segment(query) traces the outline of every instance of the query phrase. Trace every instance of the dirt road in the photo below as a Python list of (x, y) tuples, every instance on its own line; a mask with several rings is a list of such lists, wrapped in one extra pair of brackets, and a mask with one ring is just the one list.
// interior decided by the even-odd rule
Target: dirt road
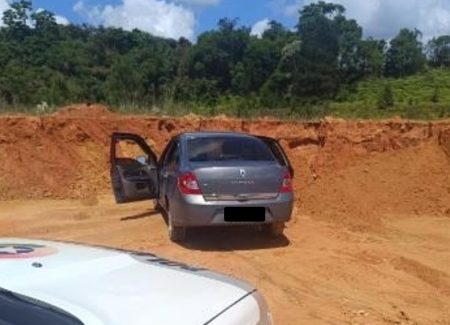
[[(351, 122), (329, 120), (312, 123), (304, 123), (264, 120), (252, 122), (227, 119), (206, 120), (195, 117), (171, 119), (114, 116), (100, 107), (88, 113), (75, 109), (59, 115), (41, 118), (15, 117), (0, 117), (0, 236), (42, 238), (57, 240), (66, 240), (153, 252), (164, 257), (206, 267), (248, 280), (260, 288), (269, 301), (277, 324), (450, 324), (450, 122), (422, 123), (406, 121)], [(180, 246), (168, 241), (164, 220), (148, 202), (118, 206), (111, 199), (108, 176), (108, 151), (109, 137), (112, 131), (126, 131), (142, 134), (159, 152), (171, 136), (183, 130), (242, 130), (277, 137), (287, 150), (297, 172), (295, 182), (297, 200), (295, 213), (283, 239), (268, 239), (252, 229), (203, 229), (192, 231), (187, 242)]]
[(450, 324), (450, 218), (406, 216), (392, 216), (393, 222), (385, 222), (383, 233), (352, 232), (314, 219), (307, 215), (297, 214), (295, 220), (286, 231), (286, 237), (278, 240), (269, 240), (254, 230), (241, 229), (194, 231), (184, 246), (172, 244), (167, 238), (165, 222), (147, 203), (119, 207), (114, 204), (110, 196), (106, 196), (97, 201), (16, 201), (0, 203), (1, 235), (66, 240), (139, 250), (149, 251), (168, 258), (203, 266), (248, 280), (258, 286), (268, 299), (277, 324)]

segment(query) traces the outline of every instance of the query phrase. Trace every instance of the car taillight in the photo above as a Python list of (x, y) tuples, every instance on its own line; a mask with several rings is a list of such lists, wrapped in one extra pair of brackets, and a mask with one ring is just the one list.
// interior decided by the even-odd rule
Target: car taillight
[(178, 177), (178, 187), (179, 189), (182, 194), (191, 195), (201, 195), (202, 193), (199, 184), (195, 175), (192, 172), (188, 172), (183, 174)]
[(291, 174), (288, 172), (286, 172), (283, 177), (282, 185), (280, 191), (280, 193), (289, 193), (293, 192), (293, 182)]

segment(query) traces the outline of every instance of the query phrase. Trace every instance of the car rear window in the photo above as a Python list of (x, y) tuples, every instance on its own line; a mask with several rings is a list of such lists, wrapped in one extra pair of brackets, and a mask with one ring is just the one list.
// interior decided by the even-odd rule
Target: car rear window
[(267, 145), (261, 141), (253, 138), (225, 137), (213, 137), (209, 138), (199, 138), (188, 140), (188, 154), (190, 162), (201, 162), (224, 161), (275, 161), (273, 155)]

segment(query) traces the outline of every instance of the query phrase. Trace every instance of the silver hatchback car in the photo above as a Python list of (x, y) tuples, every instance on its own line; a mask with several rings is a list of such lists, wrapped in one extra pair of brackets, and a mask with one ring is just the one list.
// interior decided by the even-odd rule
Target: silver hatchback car
[[(166, 214), (170, 238), (174, 241), (181, 241), (185, 239), (187, 228), (193, 227), (239, 225), (260, 225), (271, 236), (282, 236), (286, 222), (290, 220), (293, 208), (294, 197), (292, 185), (293, 169), (282, 147), (275, 139), (236, 133), (219, 133), (184, 133), (172, 138), (159, 159), (142, 137), (132, 134), (116, 133), (112, 135), (111, 154), (111, 173), (112, 185), (116, 200), (119, 204), (150, 199), (154, 199), (156, 206)], [(133, 158), (132, 154), (124, 155), (120, 150), (120, 143), (138, 146), (143, 154)]]

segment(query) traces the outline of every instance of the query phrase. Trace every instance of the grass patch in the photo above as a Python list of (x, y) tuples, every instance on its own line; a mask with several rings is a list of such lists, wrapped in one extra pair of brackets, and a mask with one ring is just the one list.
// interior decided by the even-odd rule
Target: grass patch
[(414, 105), (426, 103), (450, 103), (450, 70), (446, 69), (430, 69), (430, 70), (408, 77), (397, 79), (377, 78), (379, 79), (369, 79), (359, 82), (353, 90), (344, 89), (338, 97), (338, 100), (342, 102), (360, 102), (368, 104), (376, 104), (388, 85), (392, 90), (395, 102), (399, 104), (405, 104)]

